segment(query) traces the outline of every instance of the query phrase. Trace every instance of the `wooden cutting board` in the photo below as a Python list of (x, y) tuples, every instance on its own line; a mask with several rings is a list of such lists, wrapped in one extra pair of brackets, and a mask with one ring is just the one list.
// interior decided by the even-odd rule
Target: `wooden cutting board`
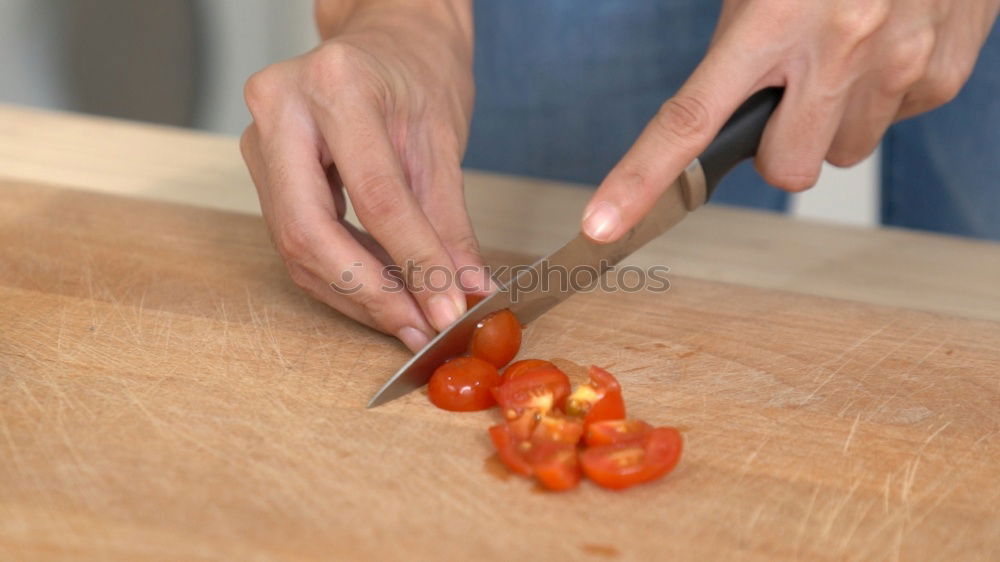
[(673, 277), (668, 294), (587, 294), (573, 298), (527, 328), (523, 355), (555, 359), (577, 376), (575, 365), (600, 364), (620, 376), (632, 415), (683, 429), (686, 451), (677, 470), (660, 482), (617, 494), (587, 484), (565, 495), (541, 493), (528, 481), (506, 475), (497, 465), (485, 432), (497, 413), (455, 414), (437, 410), (418, 392), (374, 410), (364, 410), (365, 401), (408, 356), (401, 345), (307, 299), (289, 282), (259, 218), (182, 206), (10, 183), (0, 186), (0, 559), (228, 560), (293, 559), (562, 560), (747, 559), (986, 560), (1000, 557), (1000, 324)]

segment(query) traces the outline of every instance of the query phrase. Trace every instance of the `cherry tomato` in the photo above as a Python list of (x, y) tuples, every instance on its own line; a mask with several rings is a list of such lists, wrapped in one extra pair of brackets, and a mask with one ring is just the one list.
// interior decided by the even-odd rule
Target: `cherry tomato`
[(537, 415), (543, 415), (554, 409), (562, 408), (570, 390), (570, 382), (565, 373), (556, 369), (537, 369), (511, 380), (493, 389), (493, 394), (500, 407), (505, 420), (514, 420), (527, 411), (533, 412)]
[(470, 346), (470, 354), (492, 364), (497, 368), (501, 368), (512, 360), (520, 348), (522, 334), (520, 324), (515, 315), (508, 310), (504, 309), (491, 314), (479, 322), (472, 336)]
[(585, 444), (590, 447), (613, 444), (641, 442), (652, 428), (649, 424), (641, 420), (607, 420), (593, 423), (588, 427), (584, 438)]
[(487, 409), (495, 403), (492, 391), (500, 382), (500, 377), (495, 367), (488, 362), (472, 357), (460, 357), (448, 361), (436, 369), (428, 383), (428, 395), (432, 403), (442, 409), (454, 411), (471, 411)]
[(524, 454), (530, 447), (530, 442), (515, 438), (510, 426), (505, 423), (490, 427), (488, 431), (492, 442), (497, 451), (499, 458), (507, 468), (513, 472), (527, 476), (531, 476), (533, 471)]
[(621, 392), (621, 388), (615, 377), (603, 369), (592, 365), (588, 372), (590, 379), (588, 383), (580, 386), (568, 397), (566, 404), (566, 413), (575, 416), (583, 417), (585, 428), (589, 428), (590, 424), (601, 421), (610, 420), (619, 420), (625, 418), (625, 407)]
[(550, 412), (539, 418), (531, 436), (532, 442), (558, 442), (575, 446), (580, 440), (584, 431), (583, 424), (579, 419), (571, 418), (559, 412)]
[(576, 486), (580, 479), (582, 473), (580, 469), (576, 444), (582, 433), (582, 424), (577, 420), (572, 420), (562, 416), (546, 416), (539, 421), (529, 440), (518, 436), (523, 434), (523, 428), (518, 429), (517, 424), (529, 417), (530, 411), (512, 422), (490, 427), (489, 434), (501, 461), (513, 472), (526, 476), (535, 476), (545, 488), (556, 490), (565, 490)]
[(558, 369), (554, 364), (548, 361), (539, 359), (524, 359), (512, 363), (505, 368), (502, 374), (502, 382), (506, 382), (533, 370), (540, 368)]
[(533, 475), (545, 488), (555, 491), (561, 491), (571, 489), (579, 483), (582, 474), (577, 450), (575, 445), (554, 441), (543, 441), (532, 444), (527, 456)]
[(587, 448), (580, 456), (580, 460), (584, 474), (600, 486), (611, 489), (622, 489), (660, 478), (672, 470), (679, 460), (682, 450), (682, 439), (680, 433), (674, 428), (655, 428), (648, 433), (642, 442), (622, 443)]

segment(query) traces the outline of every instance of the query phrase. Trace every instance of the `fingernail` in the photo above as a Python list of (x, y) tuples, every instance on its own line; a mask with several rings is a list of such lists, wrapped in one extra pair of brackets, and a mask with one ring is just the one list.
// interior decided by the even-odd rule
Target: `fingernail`
[(456, 320), (463, 312), (465, 306), (463, 302), (460, 304), (450, 296), (445, 294), (438, 294), (431, 297), (428, 302), (428, 306), (430, 314), (430, 319), (435, 328), (440, 331), (446, 328)]
[(415, 328), (407, 326), (400, 329), (397, 334), (397, 338), (403, 342), (411, 351), (416, 352), (423, 348), (430, 340), (428, 336), (419, 330)]
[(606, 201), (601, 201), (594, 206), (585, 216), (583, 222), (584, 233), (592, 239), (599, 242), (605, 242), (610, 241), (612, 236), (618, 229), (621, 224), (621, 216), (620, 212), (616, 206)]

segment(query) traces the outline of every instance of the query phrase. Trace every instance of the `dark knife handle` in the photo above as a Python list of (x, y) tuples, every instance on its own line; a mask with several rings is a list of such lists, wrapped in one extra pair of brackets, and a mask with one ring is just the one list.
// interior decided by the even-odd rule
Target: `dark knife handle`
[(757, 92), (738, 108), (699, 158), (706, 181), (706, 200), (710, 198), (723, 177), (739, 163), (756, 155), (765, 126), (782, 98), (784, 88), (772, 87)]

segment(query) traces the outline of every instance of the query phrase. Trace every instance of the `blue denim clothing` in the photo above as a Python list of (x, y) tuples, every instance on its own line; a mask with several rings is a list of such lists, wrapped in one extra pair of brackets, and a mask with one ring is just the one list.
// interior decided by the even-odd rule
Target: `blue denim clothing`
[(897, 124), (891, 128), (883, 143), (882, 180), (882, 220), (885, 224), (1000, 240), (1000, 25), (994, 25), (971, 78), (955, 100), (935, 110)]
[[(629, 147), (661, 104), (679, 88), (705, 53), (721, 4), (703, 0), (603, 0), (597, 3), (574, 0), (490, 0), (475, 3), (477, 99), (465, 165), (473, 168), (598, 184)], [(1000, 222), (994, 218), (1000, 211), (1000, 105), (1000, 38), (995, 30), (968, 87), (951, 105), (893, 127), (884, 154), (884, 217), (885, 223), (1000, 239)], [(712, 201), (781, 211), (787, 205), (787, 194), (767, 185), (746, 162), (724, 180)]]

